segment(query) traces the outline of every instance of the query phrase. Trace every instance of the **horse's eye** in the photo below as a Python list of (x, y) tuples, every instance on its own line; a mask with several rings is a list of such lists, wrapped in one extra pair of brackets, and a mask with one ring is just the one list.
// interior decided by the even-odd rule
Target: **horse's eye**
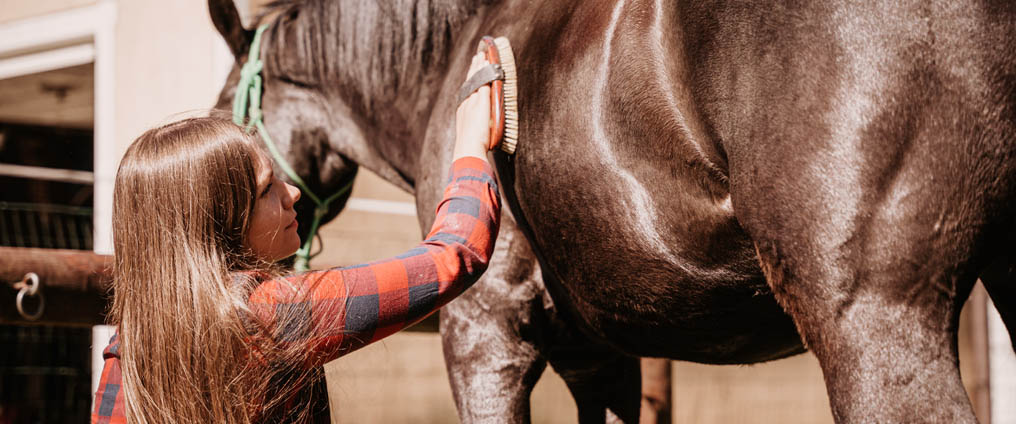
[(308, 82), (298, 80), (288, 76), (281, 76), (277, 78), (283, 82), (302, 88), (307, 89), (313, 89), (315, 85)]

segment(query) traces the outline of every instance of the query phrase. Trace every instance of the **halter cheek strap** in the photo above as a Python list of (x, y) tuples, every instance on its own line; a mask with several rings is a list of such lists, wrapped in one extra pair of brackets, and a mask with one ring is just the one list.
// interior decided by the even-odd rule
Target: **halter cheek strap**
[(352, 180), (338, 191), (323, 200), (313, 193), (307, 185), (296, 173), (281, 154), (272, 140), (264, 124), (260, 105), (262, 94), (262, 79), (260, 75), (264, 63), (259, 59), (261, 36), (269, 25), (265, 24), (258, 27), (252, 40), (247, 62), (243, 65), (239, 82), (236, 89), (233, 105), (233, 122), (244, 127), (249, 132), (256, 129), (280, 169), (301, 189), (302, 193), (313, 201), (316, 205), (308, 237), (296, 254), (297, 258), (294, 264), (295, 271), (305, 271), (309, 269), (309, 261), (321, 251), (311, 255), (311, 247), (322, 218), (328, 211), (330, 202), (349, 192), (353, 184)]

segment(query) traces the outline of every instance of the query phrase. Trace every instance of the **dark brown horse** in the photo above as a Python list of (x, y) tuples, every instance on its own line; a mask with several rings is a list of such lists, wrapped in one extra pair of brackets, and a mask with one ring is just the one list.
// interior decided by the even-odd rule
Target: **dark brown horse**
[[(338, 189), (361, 164), (416, 195), (422, 228), (430, 226), (451, 156), (454, 98), (480, 35), (506, 35), (513, 43), (520, 75), (521, 140), (515, 156), (495, 155), (507, 210), (493, 263), (479, 284), (443, 310), (441, 326), (450, 380), (464, 422), (527, 421), (529, 392), (548, 361), (567, 382), (576, 399), (581, 421), (637, 421), (639, 401), (638, 355), (720, 364), (754, 363), (812, 350), (820, 360), (837, 422), (975, 422), (959, 376), (956, 339), (958, 313), (976, 278), (985, 272), (987, 287), (1012, 332), (1016, 284), (1012, 255), (999, 253), (1014, 243), (1013, 208), (1016, 189), (1016, 4), (980, 1), (737, 2), (640, 0), (552, 1), (415, 0), (308, 2), (274, 4), (261, 55), (266, 58), (265, 120), (270, 132), (314, 189)], [(231, 6), (211, 0), (213, 20), (242, 63), (252, 32), (241, 27)], [(231, 100), (235, 71), (219, 104)]]

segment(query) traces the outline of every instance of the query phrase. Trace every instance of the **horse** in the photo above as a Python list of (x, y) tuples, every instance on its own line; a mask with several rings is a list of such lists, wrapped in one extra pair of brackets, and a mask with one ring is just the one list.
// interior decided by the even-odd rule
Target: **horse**
[[(1016, 258), (1003, 250), (1016, 239), (1012, 219), (1016, 180), (1016, 4), (983, 0), (789, 2), (773, 0), (747, 2), (634, 0), (394, 0), (383, 2), (305, 0), (273, 2), (264, 20), (272, 22), (262, 43), (265, 124), (288, 159), (314, 190), (340, 188), (361, 165), (415, 195), (421, 229), (430, 228), (450, 162), (456, 94), (479, 36), (506, 35), (514, 48), (519, 76), (520, 140), (516, 154), (492, 153), (506, 208), (494, 258), (481, 281), (442, 311), (440, 330), (453, 393), (462, 422), (527, 422), (530, 390), (548, 362), (563, 378), (576, 399), (580, 422), (638, 421), (640, 356), (719, 364), (749, 364), (812, 351), (820, 363), (836, 422), (977, 422), (959, 377), (957, 339), (958, 313), (979, 275), (1013, 336), (1016, 313)], [(212, 20), (241, 64), (252, 36), (226, 0), (209, 0)], [(240, 70), (234, 69), (219, 99), (227, 105)]]

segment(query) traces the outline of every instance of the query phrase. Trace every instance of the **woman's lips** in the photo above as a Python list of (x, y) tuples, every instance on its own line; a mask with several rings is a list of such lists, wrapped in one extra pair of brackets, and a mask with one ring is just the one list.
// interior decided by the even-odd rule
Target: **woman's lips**
[(287, 230), (298, 226), (298, 222), (297, 221), (294, 216), (294, 218), (290, 224), (285, 227)]

